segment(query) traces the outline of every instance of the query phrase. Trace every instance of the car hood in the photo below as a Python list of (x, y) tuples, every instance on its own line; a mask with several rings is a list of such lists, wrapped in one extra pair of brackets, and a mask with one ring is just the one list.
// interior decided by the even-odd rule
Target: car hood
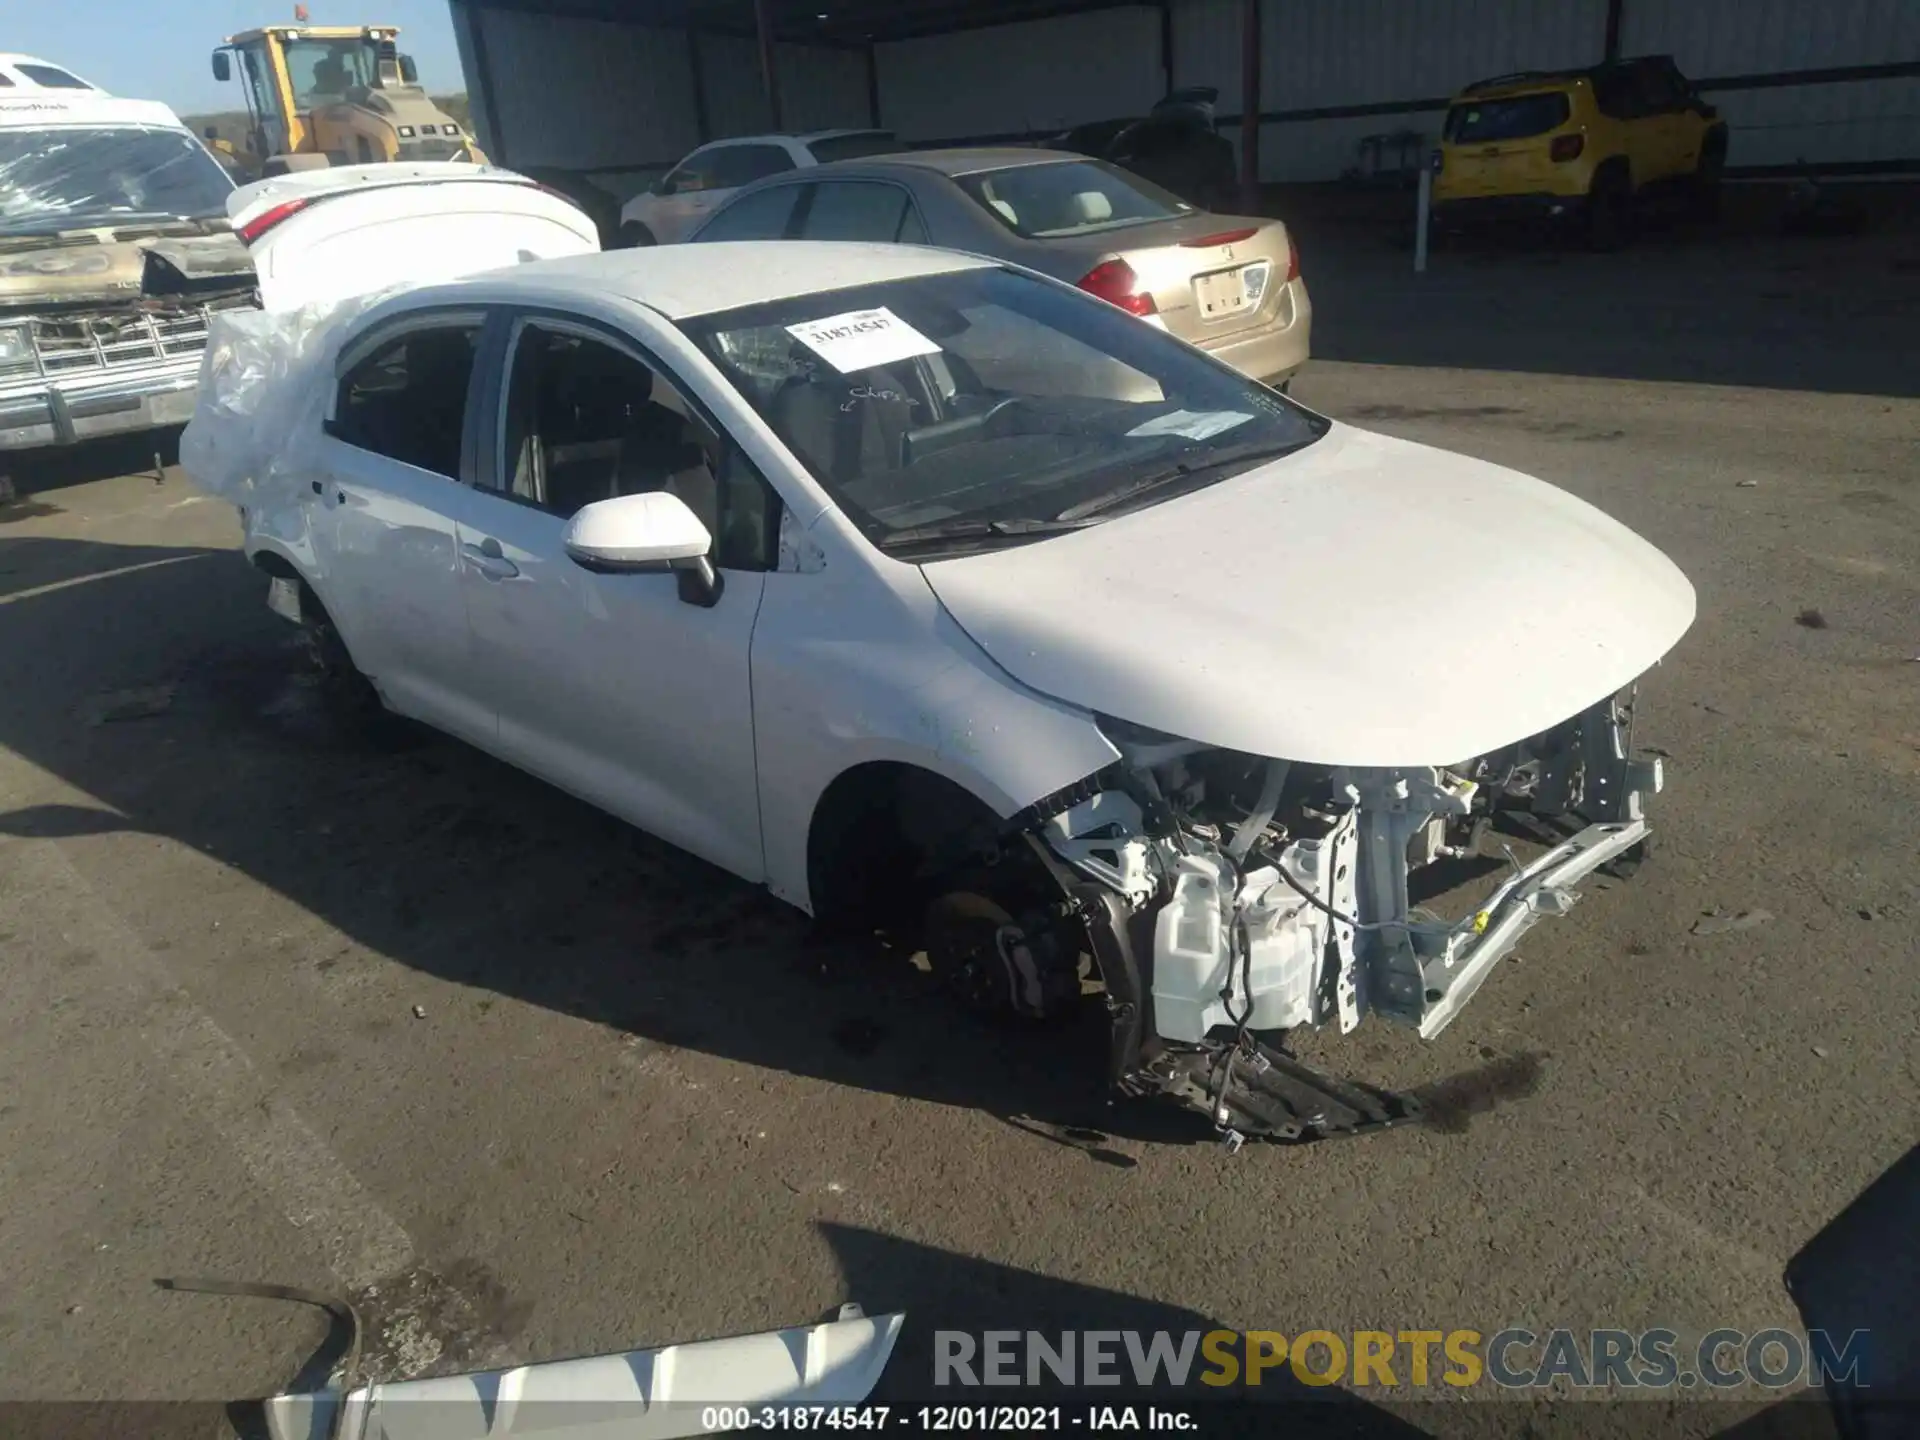
[(41, 245), (19, 236), (0, 246), (0, 310), (130, 302), (161, 295), (185, 296), (252, 288), (253, 278), (251, 259), (237, 237), (223, 228), (215, 234), (145, 235), (129, 239), (116, 238), (120, 232), (106, 227), (50, 237)]
[(1627, 685), (1665, 655), (1693, 623), (1694, 589), (1666, 555), (1594, 507), (1547, 483), (1491, 463), (1338, 425), (1306, 449), (1194, 493), (1066, 535), (922, 566), (939, 601), (996, 662), (1026, 686), (1072, 704), (1187, 739), (1260, 755), (1338, 766), (1440, 765), (1465, 760), (1539, 733)]

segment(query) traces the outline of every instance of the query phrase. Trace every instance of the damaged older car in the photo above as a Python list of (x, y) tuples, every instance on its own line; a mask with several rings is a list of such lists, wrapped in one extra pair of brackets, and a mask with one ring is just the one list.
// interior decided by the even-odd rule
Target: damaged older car
[(251, 257), (227, 225), (226, 207), (234, 182), (194, 135), (162, 104), (105, 95), (57, 68), (16, 56), (0, 96), (0, 453), (183, 424), (190, 418), (210, 315), (256, 304)]
[[(182, 453), (190, 475), (235, 504), (275, 609), (310, 632), (344, 714), (402, 713), (460, 737), (738, 875), (836, 928), (899, 936), (966, 1006), (1038, 1021), (1104, 996), (1113, 1088), (1191, 1106), (1227, 1137), (1313, 1137), (1386, 1126), (1418, 1114), (1409, 1097), (1319, 1072), (1288, 1053), (1289, 1033), (1379, 1019), (1438, 1035), (1533, 922), (1568, 910), (1582, 878), (1644, 844), (1661, 769), (1631, 743), (1633, 687), (1690, 628), (1695, 594), (1668, 557), (1596, 508), (1539, 479), (1332, 421), (1074, 287), (983, 257), (892, 245), (720, 243), (542, 259), (428, 285), (337, 276), (334, 303), (221, 327)], [(1416, 905), (1409, 877), (1470, 849), (1505, 809), (1546, 816), (1556, 836), (1455, 920)]]

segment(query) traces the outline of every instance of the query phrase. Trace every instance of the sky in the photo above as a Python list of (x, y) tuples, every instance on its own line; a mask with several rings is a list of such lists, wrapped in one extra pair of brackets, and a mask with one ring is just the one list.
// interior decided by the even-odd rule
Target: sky
[[(238, 81), (222, 84), (212, 77), (209, 55), (229, 34), (263, 25), (294, 22), (294, 0), (5, 0), (5, 24), (0, 26), (0, 48), (33, 55), (69, 68), (102, 89), (126, 97), (159, 100), (182, 114), (244, 109)], [(400, 27), (400, 50), (417, 58), (422, 83), (433, 93), (457, 93), (465, 89), (445, 0), (303, 0), (315, 25), (391, 24)]]

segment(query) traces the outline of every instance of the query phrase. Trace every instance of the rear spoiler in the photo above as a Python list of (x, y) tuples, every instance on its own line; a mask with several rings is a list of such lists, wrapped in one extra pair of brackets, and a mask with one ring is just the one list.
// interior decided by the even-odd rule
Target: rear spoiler
[[(339, 195), (362, 195), (379, 190), (413, 188), (421, 185), (490, 183), (537, 189), (586, 215), (579, 201), (552, 186), (515, 171), (463, 162), (431, 162), (405, 167), (389, 163), (355, 171), (352, 185), (314, 186), (282, 183), (289, 177), (274, 177), (237, 189), (229, 204), (229, 217), (235, 233), (249, 246), (284, 220), (323, 201)], [(303, 176), (325, 174), (325, 170), (297, 172)]]

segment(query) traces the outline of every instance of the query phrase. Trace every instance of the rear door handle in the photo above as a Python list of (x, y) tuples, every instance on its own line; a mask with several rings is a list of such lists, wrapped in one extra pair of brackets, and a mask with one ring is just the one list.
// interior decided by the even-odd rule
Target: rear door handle
[(466, 544), (462, 546), (468, 565), (474, 570), (490, 579), (503, 579), (517, 577), (520, 573), (516, 564), (504, 557), (498, 541), (488, 537), (478, 545)]

